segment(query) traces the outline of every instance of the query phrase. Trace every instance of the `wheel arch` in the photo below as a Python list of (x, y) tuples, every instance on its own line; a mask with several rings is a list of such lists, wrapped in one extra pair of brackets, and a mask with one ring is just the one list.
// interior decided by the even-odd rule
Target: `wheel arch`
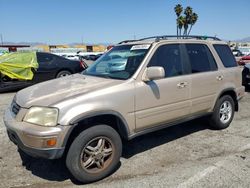
[(67, 153), (70, 146), (75, 138), (83, 131), (93, 126), (103, 124), (107, 125), (115, 129), (123, 140), (128, 140), (129, 138), (130, 133), (128, 125), (126, 121), (122, 116), (121, 114), (113, 111), (108, 111), (106, 112), (96, 112), (91, 114), (74, 120), (70, 122), (71, 126), (71, 127), (66, 136), (65, 137), (63, 145), (65, 148), (65, 152), (63, 153)]
[(239, 109), (238, 100), (237, 99), (237, 95), (234, 89), (235, 88), (230, 88), (223, 90), (219, 95), (216, 101), (222, 97), (223, 96), (227, 95), (231, 96), (234, 101), (235, 105), (235, 111), (238, 111)]

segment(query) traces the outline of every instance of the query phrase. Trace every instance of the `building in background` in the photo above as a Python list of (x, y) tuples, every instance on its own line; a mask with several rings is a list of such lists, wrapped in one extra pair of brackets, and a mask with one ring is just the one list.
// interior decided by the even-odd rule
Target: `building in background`
[(103, 45), (82, 45), (76, 44), (78, 45), (71, 45), (73, 46), (65, 45), (50, 45), (49, 48), (49, 52), (59, 55), (78, 55), (76, 54), (85, 55), (94, 54), (98, 54), (102, 53), (106, 51), (107, 47)]
[(50, 49), (48, 45), (36, 45), (38, 46), (34, 46), (40, 49), (42, 49), (43, 52), (50, 52)]
[(72, 45), (61, 45), (63, 44), (57, 45), (48, 45), (40, 44), (38, 45), (32, 45), (34, 46), (28, 45), (0, 45), (0, 53), (2, 54), (6, 52), (24, 52), (31, 51), (44, 52), (48, 52), (53, 53), (59, 55), (76, 55), (78, 54), (83, 55), (98, 54), (102, 53), (106, 51), (107, 47), (103, 45), (84, 45), (80, 44)]
[(31, 46), (29, 45), (0, 45), (0, 48), (8, 49), (8, 52), (15, 52), (21, 49), (22, 48), (27, 48)]

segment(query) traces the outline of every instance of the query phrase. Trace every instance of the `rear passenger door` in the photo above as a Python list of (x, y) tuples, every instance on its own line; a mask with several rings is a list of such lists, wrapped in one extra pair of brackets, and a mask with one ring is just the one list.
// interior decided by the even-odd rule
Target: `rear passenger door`
[(185, 46), (187, 58), (186, 59), (186, 63), (189, 64), (190, 68), (189, 70), (191, 75), (191, 99), (192, 103), (191, 114), (198, 114), (209, 111), (211, 108), (214, 100), (217, 95), (217, 92), (221, 84), (223, 78), (221, 73), (218, 69), (216, 62), (209, 48), (206, 44), (186, 44)]
[(231, 51), (231, 50), (228, 45), (224, 44), (215, 44), (213, 45), (224, 67), (225, 68), (221, 70), (223, 75), (223, 82), (228, 88), (228, 83), (235, 84), (230, 87), (234, 88), (237, 87), (241, 87), (242, 81), (242, 69), (239, 67), (238, 66), (236, 60)]

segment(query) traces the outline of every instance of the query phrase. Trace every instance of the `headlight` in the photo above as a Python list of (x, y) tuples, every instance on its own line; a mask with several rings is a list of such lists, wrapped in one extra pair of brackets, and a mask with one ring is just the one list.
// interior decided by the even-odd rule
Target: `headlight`
[(58, 114), (58, 110), (57, 108), (39, 107), (31, 107), (26, 114), (23, 120), (23, 121), (39, 125), (44, 126), (48, 126), (48, 127), (52, 126), (56, 126), (57, 124)]

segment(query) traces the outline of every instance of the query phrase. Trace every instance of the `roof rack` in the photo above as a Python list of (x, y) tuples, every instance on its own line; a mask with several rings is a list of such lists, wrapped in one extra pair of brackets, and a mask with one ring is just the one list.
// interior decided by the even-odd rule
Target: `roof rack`
[(160, 36), (156, 36), (148, 37), (136, 40), (126, 40), (119, 43), (117, 44), (121, 44), (130, 42), (145, 41), (143, 40), (155, 39), (155, 42), (158, 42), (162, 40), (168, 40), (169, 38), (184, 39), (191, 39), (204, 40), (211, 39), (217, 41), (222, 41), (219, 38), (210, 36), (193, 35), (164, 35)]
[(131, 42), (140, 41), (138, 40), (125, 40), (120, 42), (117, 44), (121, 44)]

